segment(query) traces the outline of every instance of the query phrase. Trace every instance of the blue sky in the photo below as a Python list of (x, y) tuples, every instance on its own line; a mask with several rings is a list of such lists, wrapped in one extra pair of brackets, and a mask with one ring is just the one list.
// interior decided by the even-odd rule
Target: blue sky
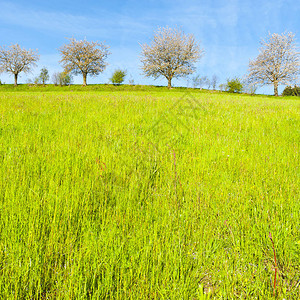
[[(42, 67), (46, 66), (51, 74), (62, 69), (59, 63), (60, 57), (58, 49), (63, 44), (67, 42), (66, 38), (86, 39), (92, 41), (104, 42), (109, 45), (111, 54), (106, 61), (110, 64), (103, 73), (94, 78), (88, 76), (88, 83), (107, 83), (113, 72), (117, 68), (127, 69), (127, 79), (134, 79), (135, 84), (146, 84), (167, 85), (166, 79), (162, 78), (155, 80), (144, 77), (140, 68), (140, 62), (141, 44), (150, 42), (154, 32), (159, 26), (180, 27), (186, 33), (192, 33), (205, 51), (205, 55), (197, 64), (196, 74), (210, 77), (215, 74), (220, 78), (219, 83), (225, 83), (227, 78), (246, 75), (249, 59), (253, 59), (258, 55), (259, 41), (270, 33), (281, 33), (285, 31), (293, 31), (299, 39), (300, 19), (300, 1), (296, 0), (174, 0), (147, 1), (125, 0), (98, 1), (56, 0), (49, 1), (29, 0), (0, 1), (0, 46), (18, 43), (24, 48), (38, 49), (40, 56), (38, 67), (30, 74), (23, 74), (20, 78), (21, 83), (36, 76)], [(186, 86), (192, 84), (185, 78), (173, 81), (174, 86)], [(13, 77), (0, 73), (0, 79), (8, 83), (13, 83)], [(258, 90), (258, 92), (272, 93), (272, 87)], [(82, 84), (82, 78), (76, 75), (73, 82)]]

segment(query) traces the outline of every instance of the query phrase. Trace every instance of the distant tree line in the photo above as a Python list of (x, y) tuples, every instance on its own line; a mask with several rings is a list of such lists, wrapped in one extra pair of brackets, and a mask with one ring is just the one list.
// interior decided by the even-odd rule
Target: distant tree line
[[(249, 69), (245, 81), (238, 78), (228, 79), (226, 84), (219, 85), (220, 90), (236, 92), (246, 91), (250, 93), (255, 93), (257, 87), (272, 84), (274, 88), (274, 95), (278, 96), (278, 84), (292, 85), (296, 83), (299, 73), (300, 61), (295, 42), (295, 35), (289, 32), (281, 34), (269, 34), (267, 40), (262, 40), (257, 58), (249, 61)], [(150, 44), (141, 44), (141, 68), (145, 76), (154, 78), (165, 77), (168, 83), (168, 88), (172, 88), (172, 82), (173, 78), (185, 77), (194, 73), (196, 69), (195, 64), (204, 55), (204, 51), (192, 35), (187, 35), (179, 29), (166, 28), (159, 28)], [(59, 49), (61, 57), (60, 62), (65, 71), (52, 74), (52, 80), (55, 85), (68, 85), (72, 83), (72, 75), (82, 75), (83, 81), (83, 86), (87, 85), (87, 75), (96, 76), (105, 70), (107, 57), (111, 54), (108, 46), (103, 43), (84, 40), (77, 40), (72, 38)], [(0, 72), (6, 72), (14, 75), (14, 84), (18, 85), (18, 77), (21, 72), (28, 73), (35, 67), (39, 57), (37, 50), (23, 49), (17, 44), (6, 47), (0, 47)], [(195, 75), (192, 79), (193, 88), (201, 88), (205, 87), (216, 90), (218, 78), (215, 74), (210, 80), (207, 76)], [(126, 70), (116, 69), (110, 80), (113, 84), (118, 85), (124, 82), (126, 75)], [(41, 71), (39, 76), (34, 79), (32, 83), (45, 85), (50, 79), (48, 70), (44, 67)], [(297, 94), (298, 90), (294, 88), (293, 93)]]

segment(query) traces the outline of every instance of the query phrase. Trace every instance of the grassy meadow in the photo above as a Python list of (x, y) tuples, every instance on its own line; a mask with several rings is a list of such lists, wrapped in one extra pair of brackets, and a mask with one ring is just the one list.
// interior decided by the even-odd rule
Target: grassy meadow
[(0, 95), (0, 299), (273, 299), (300, 299), (300, 172), (299, 168), (300, 124), (300, 99), (290, 98), (241, 95), (185, 89), (106, 87), (19, 87), (15, 89), (1, 85)]

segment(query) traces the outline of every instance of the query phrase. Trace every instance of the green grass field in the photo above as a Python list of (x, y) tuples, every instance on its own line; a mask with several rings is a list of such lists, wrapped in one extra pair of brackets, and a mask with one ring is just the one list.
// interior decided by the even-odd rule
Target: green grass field
[[(224, 93), (214, 93), (184, 89), (108, 87), (73, 87), (63, 88), (55, 87), (12, 88), (1, 86), (0, 94), (0, 299), (273, 299), (299, 299), (300, 285), (300, 176), (299, 167), (300, 123), (300, 100), (293, 98), (237, 95)], [(270, 232), (274, 243), (277, 265), (275, 261)]]

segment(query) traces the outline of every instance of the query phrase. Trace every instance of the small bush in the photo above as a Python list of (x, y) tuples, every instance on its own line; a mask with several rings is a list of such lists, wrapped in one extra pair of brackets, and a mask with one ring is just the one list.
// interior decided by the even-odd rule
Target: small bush
[(124, 80), (126, 76), (126, 71), (120, 70), (122, 69), (119, 69), (115, 70), (115, 71), (110, 79), (111, 82), (115, 85), (119, 85), (124, 82)]
[(226, 90), (229, 92), (236, 93), (240, 93), (243, 89), (243, 85), (239, 78), (235, 78), (231, 79), (228, 79), (227, 81)]
[(295, 85), (294, 87), (289, 86), (285, 87), (284, 92), (283, 90), (282, 96), (300, 96), (300, 87), (299, 87)]
[(41, 81), (40, 77), (35, 77), (33, 81), (34, 86), (35, 85), (39, 85), (41, 82)]
[(129, 85), (134, 85), (135, 83), (134, 84), (134, 80), (132, 76), (133, 75), (130, 75), (130, 79), (128, 81)]

